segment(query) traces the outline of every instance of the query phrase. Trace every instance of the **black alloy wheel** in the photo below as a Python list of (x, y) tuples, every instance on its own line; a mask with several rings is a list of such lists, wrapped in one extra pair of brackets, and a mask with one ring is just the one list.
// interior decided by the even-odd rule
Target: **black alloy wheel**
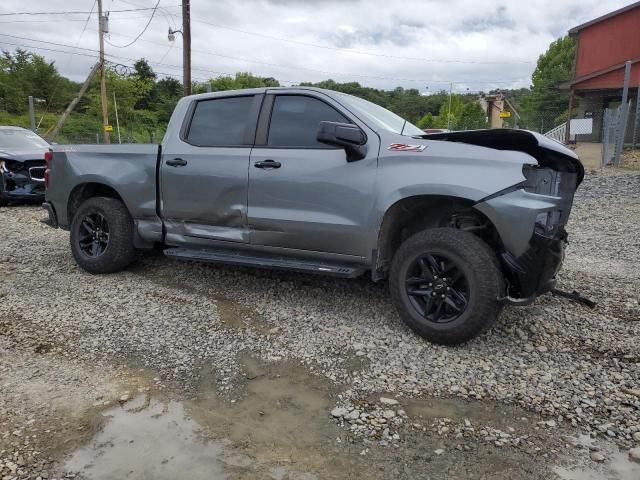
[(125, 205), (118, 199), (106, 197), (91, 197), (83, 202), (73, 216), (70, 228), (70, 241), (72, 253), (78, 265), (86, 271), (94, 274), (120, 272), (134, 261), (136, 252), (134, 244), (134, 223)]
[(81, 251), (86, 255), (90, 257), (98, 257), (104, 254), (109, 244), (109, 226), (105, 217), (101, 213), (93, 212), (85, 216), (81, 221), (78, 239), (78, 244)]
[(422, 317), (431, 322), (440, 323), (446, 323), (455, 320), (466, 310), (470, 296), (469, 284), (461, 268), (452, 260), (443, 255), (438, 255), (427, 253), (417, 257), (407, 271), (407, 277), (405, 281), (406, 291), (412, 305)]
[(449, 345), (461, 344), (487, 330), (497, 318), (502, 307), (499, 299), (503, 294), (505, 284), (495, 252), (480, 238), (469, 232), (451, 228), (431, 228), (416, 233), (404, 241), (394, 254), (389, 272), (389, 286), (392, 300), (404, 322), (419, 335), (434, 343)]

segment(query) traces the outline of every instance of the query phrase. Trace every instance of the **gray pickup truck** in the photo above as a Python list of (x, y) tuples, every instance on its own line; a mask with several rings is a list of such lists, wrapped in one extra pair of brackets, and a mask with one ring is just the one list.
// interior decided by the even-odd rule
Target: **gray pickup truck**
[(505, 304), (526, 304), (553, 288), (563, 257), (567, 222), (575, 192), (585, 172), (574, 152), (536, 133), (520, 130), (486, 130), (428, 134), (386, 109), (350, 95), (320, 89), (296, 87), (217, 92), (186, 97), (178, 102), (161, 145), (53, 146), (46, 174), (46, 224), (70, 230), (71, 250), (78, 264), (89, 273), (110, 273), (126, 268), (135, 258), (136, 250), (162, 246), (167, 256), (177, 259), (281, 269), (354, 278), (368, 271), (374, 281), (388, 278), (392, 301), (409, 327), (432, 342), (458, 345), (490, 327)]

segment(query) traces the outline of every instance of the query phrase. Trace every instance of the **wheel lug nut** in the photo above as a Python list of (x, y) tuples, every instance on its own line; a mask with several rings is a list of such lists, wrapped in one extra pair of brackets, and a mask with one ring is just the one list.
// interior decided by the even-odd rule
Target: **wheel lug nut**
[(450, 287), (446, 287), (446, 290), (449, 291), (450, 289)]
[(431, 287), (434, 285), (431, 283), (429, 283), (428, 286)]
[(440, 296), (443, 298), (445, 298), (445, 295), (443, 294)]

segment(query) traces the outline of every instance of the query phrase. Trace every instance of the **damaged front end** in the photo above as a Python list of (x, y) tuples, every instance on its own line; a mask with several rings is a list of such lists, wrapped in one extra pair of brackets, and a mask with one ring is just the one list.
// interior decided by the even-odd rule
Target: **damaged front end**
[(31, 159), (25, 160), (13, 158), (4, 158), (0, 157), (0, 201), (5, 203), (11, 200), (24, 200), (43, 201), (45, 190), (44, 174), (46, 167), (43, 159)]
[(554, 290), (556, 282), (556, 276), (562, 265), (568, 235), (565, 229), (573, 203), (574, 193), (584, 177), (584, 169), (575, 153), (559, 143), (535, 133), (526, 131), (501, 129), (495, 130), (445, 133), (431, 136), (443, 140), (469, 143), (494, 149), (520, 151), (532, 156), (536, 161), (524, 166), (522, 171), (524, 180), (520, 183), (482, 199), (474, 207), (492, 221), (499, 235), (501, 243), (499, 253), (508, 286), (504, 302), (514, 304), (530, 304), (538, 295)]

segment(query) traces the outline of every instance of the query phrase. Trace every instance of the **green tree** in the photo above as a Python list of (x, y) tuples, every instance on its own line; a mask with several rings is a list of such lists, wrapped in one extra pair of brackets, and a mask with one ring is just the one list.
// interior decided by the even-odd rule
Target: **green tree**
[(44, 100), (48, 103), (47, 108), (52, 109), (63, 108), (73, 97), (77, 84), (59, 75), (53, 62), (48, 62), (41, 56), (18, 48), (14, 52), (2, 51), (0, 58), (0, 109), (16, 114), (27, 112), (28, 95)]
[(457, 129), (466, 130), (487, 128), (488, 124), (485, 112), (477, 101), (472, 101), (466, 104), (465, 104), (462, 110), (460, 119), (458, 121), (456, 127)]
[(558, 89), (558, 85), (571, 79), (573, 75), (573, 64), (575, 53), (575, 41), (569, 36), (565, 36), (551, 43), (547, 51), (539, 57), (536, 68), (532, 76), (532, 84), (530, 93), (523, 98), (521, 112), (524, 124), (530, 128), (535, 127), (540, 118), (555, 119), (565, 114), (568, 107), (568, 93)]
[(444, 128), (457, 129), (465, 104), (463, 97), (460, 95), (452, 94), (450, 99), (447, 99), (440, 107), (434, 126), (438, 128)]
[[(240, 89), (267, 87), (275, 87), (280, 86), (279, 82), (275, 79), (271, 77), (264, 77), (256, 76), (248, 72), (239, 72), (232, 76), (221, 76), (209, 81), (212, 91), (222, 91)], [(202, 92), (206, 91), (206, 84), (197, 84), (194, 92), (202, 93)]]
[(416, 126), (417, 126), (422, 129), (433, 128), (435, 124), (435, 120), (434, 117), (431, 112), (427, 112), (417, 123)]
[(135, 108), (139, 110), (149, 109), (151, 105), (155, 104), (158, 97), (155, 82), (157, 76), (156, 74), (148, 63), (146, 59), (142, 58), (134, 63), (134, 68), (135, 72), (133, 75), (138, 81), (143, 82), (150, 86), (147, 93), (142, 96), (135, 104)]

